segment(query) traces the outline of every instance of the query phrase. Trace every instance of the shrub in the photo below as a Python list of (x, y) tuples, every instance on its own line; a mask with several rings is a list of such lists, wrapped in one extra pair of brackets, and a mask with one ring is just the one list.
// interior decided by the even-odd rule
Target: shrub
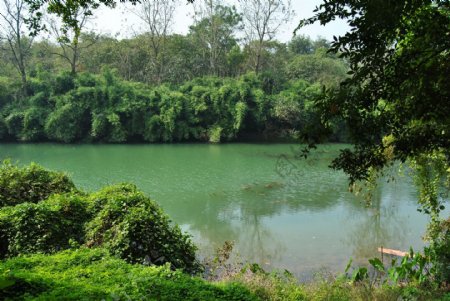
[(126, 141), (127, 136), (126, 133), (123, 128), (118, 115), (114, 113), (111, 113), (106, 116), (108, 132), (109, 133), (108, 138), (108, 142), (117, 143)]
[(5, 122), (8, 134), (12, 137), (17, 139), (18, 138), (19, 138), (23, 129), (23, 124), (24, 114), (20, 112), (13, 112), (5, 118)]
[(46, 116), (47, 118), (47, 113), (44, 109), (36, 107), (31, 107), (25, 112), (24, 116), (24, 120), (22, 138), (25, 141), (39, 141), (45, 139), (44, 127)]
[(53, 85), (53, 89), (55, 94), (63, 94), (75, 88), (74, 75), (69, 72), (65, 72), (60, 74), (59, 74), (55, 77), (55, 81)]
[(200, 267), (195, 258), (196, 248), (191, 241), (189, 236), (182, 233), (179, 227), (171, 224), (171, 222), (158, 205), (136, 189), (133, 185), (123, 184), (106, 188), (90, 196), (91, 206), (91, 211), (97, 215), (87, 225), (87, 246), (104, 246), (113, 254), (133, 263), (152, 264), (161, 265), (168, 262), (175, 268), (180, 268), (190, 272), (197, 272)]
[(36, 164), (32, 163), (28, 167), (21, 168), (10, 163), (10, 161), (3, 161), (0, 166), (0, 208), (4, 206), (12, 206), (21, 203), (28, 202), (35, 203), (47, 199), (51, 194), (58, 193), (68, 192), (76, 189), (72, 181), (64, 174), (60, 172), (49, 171)]
[[(232, 300), (241, 301), (259, 300), (241, 284), (235, 283), (209, 283), (200, 278), (190, 276), (178, 271), (173, 271), (166, 266), (158, 267), (151, 267), (129, 264), (122, 260), (110, 256), (106, 250), (82, 248), (78, 250), (68, 250), (50, 256), (41, 254), (11, 259), (0, 265), (0, 299), (21, 300), (27, 299), (48, 300), (188, 300)], [(1, 282), (5, 283), (2, 290)]]
[(92, 74), (88, 73), (79, 73), (76, 78), (76, 86), (81, 87), (94, 87), (97, 85), (97, 81), (96, 77)]
[(107, 135), (107, 131), (108, 123), (105, 114), (101, 113), (99, 114), (92, 114), (92, 118), (91, 135), (94, 139), (99, 141), (103, 141)]
[(48, 95), (47, 96), (48, 92), (40, 92), (36, 94), (30, 97), (29, 96), (28, 102), (31, 107), (32, 109), (33, 107), (42, 109), (47, 108), (51, 108)]
[(446, 283), (450, 283), (450, 216), (448, 219), (441, 222), (440, 225), (440, 230), (439, 235), (435, 243), (435, 250), (437, 258), (436, 264), (437, 274), (440, 281)]
[(319, 83), (328, 87), (334, 87), (347, 77), (346, 73), (348, 68), (344, 61), (327, 57), (318, 53), (314, 55), (298, 55), (287, 65), (286, 70), (287, 77), (292, 80), (301, 79), (305, 80), (311, 83)]
[(223, 131), (222, 127), (218, 126), (213, 126), (215, 127), (210, 128), (208, 132), (209, 136), (209, 142), (214, 143), (220, 143), (221, 139), (222, 129)]
[(48, 199), (37, 204), (31, 203), (25, 203), (17, 205), (13, 207), (5, 207), (0, 210), (0, 243), (2, 247), (0, 249), (0, 258), (16, 256), (21, 254), (41, 252), (44, 253), (50, 253), (71, 247), (74, 244), (82, 244), (84, 241), (84, 223), (89, 219), (90, 215), (87, 210), (88, 206), (86, 199), (80, 195), (72, 194), (64, 194), (62, 195), (53, 195)]
[(45, 126), (45, 131), (48, 138), (67, 143), (73, 142), (82, 139), (86, 131), (86, 125), (90, 123), (86, 122), (89, 118), (89, 112), (85, 109), (77, 104), (69, 103), (58, 108), (48, 116)]

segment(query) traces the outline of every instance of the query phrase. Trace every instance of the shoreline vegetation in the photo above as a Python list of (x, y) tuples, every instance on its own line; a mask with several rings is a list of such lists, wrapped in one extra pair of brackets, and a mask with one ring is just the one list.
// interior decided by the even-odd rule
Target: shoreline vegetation
[(74, 0), (68, 1), (2, 0), (0, 17), (0, 142), (115, 143), (166, 143), (199, 142), (219, 143), (260, 139), (304, 142), (308, 146), (296, 154), (303, 157), (319, 142), (351, 142), (353, 149), (343, 149), (329, 166), (348, 174), (351, 192), (362, 192), (361, 183), (371, 190), (387, 168), (399, 161), (410, 164), (418, 191), (418, 210), (430, 217), (427, 232), (429, 246), (387, 266), (377, 258), (370, 259), (367, 266), (353, 267), (351, 260), (342, 275), (323, 275), (311, 283), (300, 283), (288, 272), (267, 272), (255, 263), (228, 269), (232, 245), (226, 244), (208, 264), (199, 261), (191, 237), (170, 220), (157, 203), (131, 184), (119, 184), (88, 193), (79, 190), (65, 174), (46, 170), (35, 164), (21, 168), (5, 160), (0, 167), (0, 300), (400, 300), (450, 300), (450, 219), (441, 217), (449, 196), (450, 172), (449, 1), (369, 1), (326, 0), (317, 6), (312, 16), (299, 22), (296, 32), (305, 26), (319, 23), (324, 26), (337, 19), (346, 21), (350, 31), (330, 41), (298, 35), (285, 44), (274, 39), (281, 25), (291, 22), (294, 17), (290, 1), (239, 1), (236, 7), (216, 1), (187, 0), (193, 5), (192, 23), (186, 34), (175, 34), (171, 28), (177, 1), (142, 1), (132, 11), (143, 21), (132, 37), (107, 36), (89, 28), (89, 23), (100, 6), (115, 7), (119, 0)]
[(411, 254), (411, 261), (407, 260), (387, 270), (375, 258), (370, 261), (371, 268), (352, 268), (351, 261), (343, 275), (322, 274), (310, 283), (300, 283), (287, 271), (266, 272), (256, 264), (234, 265), (228, 261), (233, 248), (232, 243), (226, 243), (209, 262), (199, 262), (195, 255), (197, 248), (186, 234), (164, 214), (160, 207), (131, 184), (122, 184), (106, 187), (96, 192), (88, 193), (79, 190), (65, 174), (46, 170), (35, 164), (20, 168), (5, 160), (0, 168), (0, 298), (6, 300), (56, 300), (62, 298), (68, 300), (305, 300), (446, 300), (450, 297), (445, 287), (440, 287), (427, 280), (430, 275), (421, 268), (427, 265), (426, 254)]
[[(245, 142), (286, 142), (299, 141), (306, 134), (326, 136), (328, 142), (348, 142), (347, 131), (343, 122), (337, 121), (327, 125), (328, 136), (314, 106), (315, 100), (323, 94), (323, 88), (334, 88), (347, 77), (348, 64), (337, 55), (329, 53), (330, 42), (322, 38), (313, 40), (305, 36), (297, 36), (287, 43), (281, 43), (275, 40), (263, 45), (259, 71), (253, 70), (251, 48), (241, 49), (233, 36), (223, 44), (223, 54), (212, 71), (202, 54), (205, 46), (197, 41), (200, 27), (185, 36), (168, 36), (165, 52), (167, 73), (154, 75), (155, 70), (145, 64), (152, 64), (152, 51), (143, 46), (149, 44), (149, 37), (144, 35), (124, 40), (99, 35), (95, 37), (83, 32), (79, 42), (84, 54), (78, 57), (76, 72), (67, 71), (66, 60), (55, 54), (60, 52), (59, 45), (48, 42), (35, 42), (31, 44), (27, 59), (26, 82), (21, 81), (12, 63), (7, 60), (0, 61), (0, 142), (112, 143)], [(124, 56), (129, 56), (129, 60), (123, 62)], [(193, 49), (189, 52), (179, 49)], [(172, 60), (181, 61), (172, 64)]]
[[(268, 91), (262, 76), (251, 73), (235, 78), (201, 77), (185, 83), (177, 87), (166, 85), (151, 87), (138, 83), (121, 80), (113, 71), (105, 69), (102, 74), (81, 73), (75, 76), (68, 73), (53, 74), (44, 72), (29, 80), (29, 96), (21, 98), (14, 94), (14, 90), (7, 85), (14, 85), (4, 78), (0, 82), (4, 95), (0, 95), (0, 141), (9, 142), (107, 143), (134, 143), (225, 142), (286, 142), (299, 141), (306, 132), (320, 131), (321, 127), (320, 117), (313, 108), (313, 102), (322, 92), (319, 83), (311, 84), (303, 79), (287, 81), (275, 91)], [(331, 128), (333, 133), (329, 138), (329, 142), (347, 142), (345, 126), (337, 121)]]

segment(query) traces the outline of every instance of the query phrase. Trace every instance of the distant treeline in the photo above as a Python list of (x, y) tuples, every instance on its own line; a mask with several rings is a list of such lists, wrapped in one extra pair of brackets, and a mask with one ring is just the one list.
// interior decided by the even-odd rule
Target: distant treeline
[[(302, 79), (286, 81), (281, 85), (274, 85), (263, 76), (251, 73), (235, 78), (201, 77), (177, 86), (168, 84), (152, 87), (142, 83), (125, 81), (108, 68), (100, 74), (80, 73), (75, 76), (69, 73), (54, 74), (47, 71), (38, 72), (28, 82), (28, 97), (21, 96), (20, 82), (0, 76), (0, 140), (5, 141), (21, 141), (25, 142), (52, 141), (68, 143), (77, 142), (103, 142), (108, 143), (206, 141), (214, 142), (244, 140), (251, 138), (266, 139), (292, 139), (297, 137), (303, 129), (319, 125), (319, 118), (313, 109), (312, 102), (323, 90), (319, 83), (312, 84)], [(336, 124), (334, 140), (342, 140), (344, 130)]]
[[(163, 64), (154, 65), (153, 48), (147, 47), (153, 36), (143, 35), (131, 39), (123, 40), (103, 36), (81, 35), (76, 69), (68, 68), (67, 58), (62, 55), (59, 45), (44, 41), (32, 43), (27, 60), (26, 84), (8, 60), (0, 60), (0, 140), (31, 142), (52, 141), (68, 143), (79, 142), (100, 142), (109, 143), (207, 141), (214, 142), (260, 140), (290, 140), (298, 138), (303, 130), (320, 127), (319, 117), (314, 111), (313, 102), (322, 92), (323, 86), (334, 87), (346, 77), (347, 65), (343, 60), (327, 53), (329, 45), (325, 39), (312, 40), (303, 36), (296, 37), (286, 44), (275, 41), (265, 43), (259, 64), (258, 72), (254, 71), (251, 52), (238, 45), (235, 38), (221, 46), (221, 57), (216, 59), (212, 65), (209, 57), (203, 54), (205, 45), (199, 43), (194, 27), (188, 35), (172, 35), (165, 37)], [(345, 130), (336, 123), (331, 141), (345, 141)]]
[(346, 73), (347, 67), (343, 61), (325, 52), (330, 46), (330, 42), (323, 38), (312, 39), (306, 36), (297, 36), (287, 43), (282, 43), (276, 40), (249, 40), (236, 37), (239, 31), (242, 35), (241, 16), (232, 8), (218, 5), (209, 16), (195, 22), (185, 35), (164, 33), (159, 35), (149, 29), (130, 38), (122, 39), (87, 31), (83, 27), (76, 39), (69, 32), (64, 35), (56, 25), (48, 25), (52, 38), (42, 36), (38, 39), (32, 39), (23, 32), (20, 41), (0, 39), (0, 76), (15, 77), (24, 84), (39, 71), (57, 72), (61, 71), (99, 73), (105, 67), (117, 70), (117, 74), (124, 80), (142, 82), (153, 86), (165, 83), (180, 84), (198, 77), (208, 76), (229, 77), (237, 77), (250, 72), (264, 74), (278, 85), (285, 81), (299, 76), (303, 79), (328, 85), (333, 84)]

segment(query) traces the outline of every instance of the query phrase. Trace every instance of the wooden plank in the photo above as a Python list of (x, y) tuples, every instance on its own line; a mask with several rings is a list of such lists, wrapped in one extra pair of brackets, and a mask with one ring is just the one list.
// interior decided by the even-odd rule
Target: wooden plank
[(379, 246), (378, 251), (383, 254), (387, 254), (402, 257), (407, 257), (409, 256), (409, 252), (407, 252), (391, 249), (380, 247)]

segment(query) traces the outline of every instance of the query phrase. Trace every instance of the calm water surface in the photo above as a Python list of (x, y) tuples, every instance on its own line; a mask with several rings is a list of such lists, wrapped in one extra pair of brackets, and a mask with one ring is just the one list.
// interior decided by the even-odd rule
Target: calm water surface
[(342, 271), (351, 256), (357, 263), (375, 255), (378, 246), (404, 250), (423, 247), (422, 237), (427, 221), (425, 216), (417, 212), (415, 189), (406, 177), (398, 177), (394, 183), (381, 182), (369, 207), (360, 199), (347, 191), (347, 178), (340, 172), (333, 171), (326, 167), (342, 145), (322, 146), (308, 161), (296, 159), (299, 147), (295, 145), (268, 145), (246, 144), (211, 145), (190, 144), (176, 145), (97, 145), (8, 144), (0, 146), (0, 159), (9, 158), (23, 164), (33, 161), (51, 169), (66, 171), (79, 187), (91, 192), (105, 185), (122, 182), (132, 182), (158, 202), (174, 221), (191, 234), (205, 257), (226, 240), (234, 240), (237, 256), (246, 261), (257, 262), (268, 268), (288, 269), (301, 278), (325, 267), (334, 271)]

